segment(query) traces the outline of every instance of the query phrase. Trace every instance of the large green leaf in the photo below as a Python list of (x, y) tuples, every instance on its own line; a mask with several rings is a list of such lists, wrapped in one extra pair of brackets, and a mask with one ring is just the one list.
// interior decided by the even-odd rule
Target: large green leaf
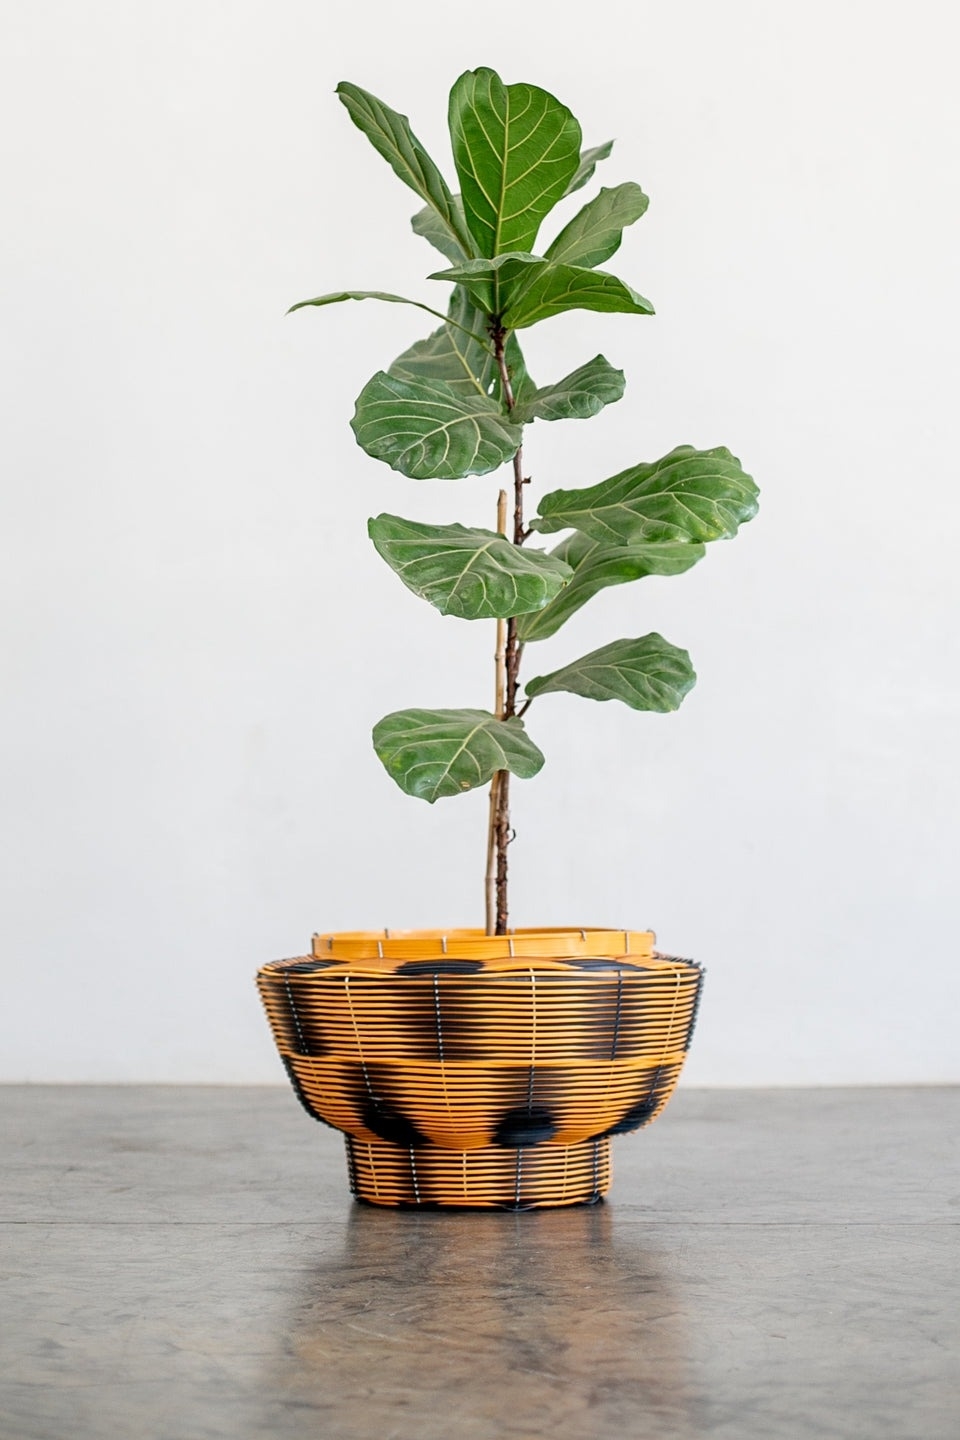
[[(487, 320), (462, 287), (456, 286), (454, 290), (448, 312), (448, 323), (424, 339), (416, 342), (391, 364), (388, 374), (410, 379), (426, 378), (443, 380), (462, 392), (490, 395), (505, 409), (506, 404), (492, 342), (478, 338), (486, 328)], [(511, 331), (506, 341), (505, 358), (515, 404), (523, 401), (537, 389), (529, 374), (516, 335)]]
[(416, 342), (400, 355), (389, 368), (389, 375), (412, 380), (424, 378), (444, 381), (462, 393), (489, 395), (496, 372), (496, 363), (492, 342), (476, 338), (484, 332), (486, 319), (459, 285), (454, 289), (448, 312), (449, 322), (426, 338)]
[[(431, 206), (426, 206), (411, 218), (411, 226), (414, 232), (424, 238), (453, 263), (459, 263), (468, 258), (459, 242), (451, 234), (447, 225)], [(465, 229), (465, 220), (463, 216), (462, 200), (459, 195), (453, 195), (451, 201), (458, 224)]]
[(555, 262), (593, 268), (610, 258), (620, 246), (623, 229), (637, 220), (646, 212), (650, 201), (638, 184), (627, 182), (611, 189), (602, 188), (597, 196), (586, 204), (560, 233), (545, 252), (545, 257)]
[(540, 515), (531, 522), (532, 528), (546, 534), (573, 527), (598, 540), (618, 544), (670, 540), (710, 541), (731, 536), (757, 513), (757, 486), (726, 447), (701, 451), (683, 445), (656, 462), (635, 466), (593, 487), (580, 490), (552, 492), (540, 500)]
[(455, 163), (460, 180), (466, 221), (480, 254), (491, 257), (508, 252), (532, 250), (541, 221), (563, 195), (579, 166), (581, 138), (580, 126), (569, 110), (548, 92), (527, 84), (505, 86), (494, 70), (484, 67), (464, 73), (455, 83), (450, 95), (449, 124)]
[(611, 140), (600, 145), (582, 151), (577, 169), (566, 190), (563, 198), (572, 194), (584, 186), (593, 176), (598, 162), (609, 157), (615, 142)]
[(681, 573), (692, 567), (706, 552), (703, 544), (691, 542), (667, 542), (626, 546), (605, 544), (576, 532), (552, 551), (552, 556), (574, 567), (573, 577), (552, 602), (536, 613), (522, 616), (518, 621), (518, 637), (521, 643), (545, 639), (555, 634), (568, 619), (602, 589), (636, 580), (651, 575), (672, 575)]
[(351, 424), (359, 444), (369, 454), (414, 479), (446, 478), (453, 479), (492, 471), (514, 455), (520, 444), (522, 431), (502, 411), (496, 400), (478, 393), (464, 394), (440, 379), (403, 379), (378, 371), (359, 395)]
[(658, 634), (652, 633), (640, 638), (618, 640), (589, 654), (550, 674), (530, 680), (525, 687), (527, 695), (531, 697), (551, 692), (566, 691), (599, 701), (618, 699), (634, 709), (663, 712), (676, 710), (697, 679), (687, 652), (670, 644)]
[(488, 711), (467, 709), (435, 710), (412, 709), (389, 714), (373, 728), (374, 749), (389, 773), (404, 792), (432, 803), (441, 797), (459, 794), (487, 784), (499, 770), (507, 769), (521, 778), (530, 778), (542, 768), (544, 756), (527, 735), (521, 719), (500, 720)]
[(605, 313), (622, 313), (651, 315), (655, 312), (652, 304), (620, 279), (606, 272), (562, 264), (555, 265), (545, 260), (522, 267), (530, 273), (527, 283), (507, 305), (502, 316), (502, 323), (508, 330), (528, 327), (543, 319), (575, 309), (582, 309)]
[(438, 168), (411, 130), (408, 118), (392, 109), (373, 95), (348, 82), (340, 82), (336, 92), (355, 123), (399, 177), (433, 209), (446, 232), (465, 255), (474, 254), (472, 240), (451, 193)]
[(549, 421), (572, 418), (589, 418), (597, 413), (606, 405), (620, 399), (624, 392), (625, 384), (623, 372), (612, 367), (603, 355), (599, 355), (553, 385), (529, 391), (512, 416), (522, 424), (538, 419)]
[(564, 561), (541, 551), (526, 550), (511, 543), (504, 535), (483, 529), (470, 529), (458, 524), (443, 526), (421, 524), (383, 513), (368, 523), (368, 531), (377, 550), (409, 589), (445, 614), (465, 619), (509, 618), (541, 609), (556, 596), (573, 572)]
[(574, 309), (584, 309), (609, 313), (654, 314), (652, 304), (610, 273), (577, 266), (560, 264), (528, 254), (506, 254), (492, 260), (474, 260), (431, 275), (430, 279), (451, 280), (463, 285), (481, 310), (493, 317), (506, 329), (525, 328), (545, 318)]
[[(386, 292), (370, 292), (343, 291), (329, 293), (294, 304), (287, 312), (289, 314), (306, 307), (321, 307), (350, 300), (359, 301), (371, 299), (383, 302), (409, 305), (422, 310), (460, 329), (465, 329), (464, 325), (452, 317), (452, 306), (446, 317), (439, 311), (420, 302)], [(480, 345), (488, 345), (482, 335), (486, 324), (484, 315), (477, 313), (477, 318), (481, 327), (480, 332), (472, 332), (469, 328), (465, 331)]]

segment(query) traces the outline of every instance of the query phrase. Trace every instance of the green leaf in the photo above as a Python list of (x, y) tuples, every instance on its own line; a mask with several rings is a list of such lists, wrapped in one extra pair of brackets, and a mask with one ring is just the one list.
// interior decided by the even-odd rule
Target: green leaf
[(615, 141), (609, 141), (599, 146), (584, 150), (581, 154), (577, 169), (566, 190), (563, 199), (572, 194), (584, 186), (593, 176), (598, 162), (609, 157)]
[(572, 573), (570, 565), (541, 551), (521, 549), (503, 535), (483, 529), (469, 529), (457, 524), (447, 526), (425, 525), (384, 513), (369, 522), (368, 531), (377, 550), (408, 588), (446, 614), (465, 619), (509, 618), (541, 609), (557, 595)]
[(609, 313), (654, 314), (652, 305), (618, 278), (606, 272), (553, 262), (544, 258), (518, 253), (503, 255), (492, 260), (474, 260), (431, 275), (431, 279), (454, 281), (463, 285), (481, 310), (494, 317), (507, 329), (525, 328), (545, 318), (574, 309), (584, 309)]
[[(461, 245), (451, 234), (445, 222), (440, 218), (432, 207), (426, 206), (411, 218), (411, 226), (414, 232), (424, 238), (449, 260), (456, 264), (468, 258)], [(466, 227), (463, 215), (462, 198), (458, 195), (453, 195), (451, 201), (458, 226), (465, 231)]]
[(573, 418), (588, 418), (596, 414), (606, 405), (620, 399), (625, 391), (624, 372), (613, 368), (602, 355), (598, 355), (562, 380), (552, 385), (530, 391), (516, 407), (512, 417), (522, 424), (538, 419), (549, 421)]
[(507, 329), (526, 328), (543, 319), (575, 309), (581, 309), (606, 313), (623, 313), (653, 315), (653, 305), (618, 278), (606, 272), (563, 264), (555, 265), (545, 260), (524, 267), (529, 273), (528, 284), (506, 305), (501, 321)]
[(574, 527), (595, 539), (618, 544), (670, 540), (710, 541), (733, 536), (740, 525), (756, 515), (758, 490), (752, 478), (744, 472), (738, 460), (724, 446), (702, 451), (683, 445), (656, 462), (635, 466), (593, 487), (580, 490), (551, 492), (540, 501), (540, 516), (530, 523), (533, 529), (546, 534)]
[(509, 421), (495, 400), (478, 393), (464, 394), (442, 380), (397, 378), (381, 371), (374, 375), (361, 392), (351, 424), (359, 444), (369, 454), (414, 479), (446, 478), (451, 479), (492, 471), (514, 455), (521, 441), (521, 427)]
[(602, 188), (597, 196), (585, 205), (560, 233), (545, 252), (545, 257), (555, 262), (593, 268), (610, 258), (620, 246), (623, 229), (637, 220), (646, 212), (650, 201), (639, 185), (629, 182), (610, 189)]
[[(492, 343), (475, 338), (486, 329), (487, 320), (462, 287), (456, 286), (453, 292), (448, 312), (449, 323), (408, 348), (388, 369), (389, 374), (408, 379), (426, 378), (443, 380), (462, 392), (492, 395), (503, 410), (506, 406)], [(524, 400), (537, 389), (529, 374), (516, 336), (512, 331), (506, 340), (505, 357), (515, 403)]]
[(521, 719), (500, 720), (488, 711), (467, 709), (434, 710), (412, 709), (389, 714), (376, 725), (373, 732), (374, 749), (390, 775), (404, 792), (432, 803), (441, 797), (463, 793), (488, 783), (499, 769), (507, 769), (521, 778), (530, 778), (541, 770), (545, 757), (527, 735)]
[[(286, 313), (290, 314), (307, 307), (320, 307), (349, 300), (360, 301), (372, 299), (384, 302), (411, 305), (439, 318), (449, 324), (459, 324), (457, 322), (436, 309), (416, 301), (390, 293), (382, 292), (369, 292), (341, 291), (326, 294), (294, 304)], [(486, 344), (481, 333), (477, 334), (467, 331), (478, 344)], [(484, 316), (479, 316), (481, 327), (485, 325)], [(464, 328), (461, 324), (458, 328)]]
[(495, 71), (485, 67), (464, 73), (455, 83), (450, 95), (449, 124), (455, 164), (460, 178), (466, 221), (481, 255), (492, 257), (508, 252), (532, 250), (541, 222), (565, 192), (579, 166), (581, 137), (580, 126), (569, 110), (548, 92), (527, 84), (505, 86)]
[(568, 619), (602, 589), (653, 575), (674, 575), (688, 570), (704, 556), (704, 544), (688, 542), (668, 542), (627, 546), (609, 545), (576, 532), (551, 552), (551, 556), (574, 567), (573, 577), (553, 601), (538, 612), (520, 617), (518, 621), (518, 637), (521, 643), (545, 639), (555, 634)]
[(449, 322), (426, 338), (415, 342), (393, 362), (388, 371), (391, 376), (412, 380), (425, 379), (443, 380), (461, 393), (489, 395), (497, 370), (492, 342), (481, 342), (476, 336), (483, 333), (486, 319), (459, 285), (453, 292), (448, 312)]
[(531, 697), (551, 692), (564, 691), (600, 701), (619, 699), (633, 709), (662, 712), (675, 711), (696, 681), (688, 652), (670, 644), (658, 634), (652, 633), (641, 638), (617, 640), (548, 675), (535, 678), (526, 684), (526, 694)]
[(433, 209), (447, 234), (467, 256), (475, 252), (469, 232), (439, 169), (413, 133), (407, 117), (395, 111), (371, 94), (348, 82), (340, 82), (336, 92), (355, 123), (399, 177)]

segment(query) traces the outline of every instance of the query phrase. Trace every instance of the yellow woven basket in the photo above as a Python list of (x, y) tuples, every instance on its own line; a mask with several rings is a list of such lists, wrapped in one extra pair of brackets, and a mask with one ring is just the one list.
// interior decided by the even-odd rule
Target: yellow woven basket
[(311, 955), (268, 963), (258, 973), (257, 982), (279, 1050), (297, 1095), (310, 1114), (345, 1133), (352, 1192), (362, 1201), (391, 1206), (523, 1209), (596, 1202), (610, 1185), (610, 1137), (645, 1126), (661, 1112), (676, 1084), (692, 1033), (704, 972), (693, 962), (657, 954), (652, 933), (596, 929), (518, 930), (502, 938), (476, 931), (358, 932), (314, 936)]

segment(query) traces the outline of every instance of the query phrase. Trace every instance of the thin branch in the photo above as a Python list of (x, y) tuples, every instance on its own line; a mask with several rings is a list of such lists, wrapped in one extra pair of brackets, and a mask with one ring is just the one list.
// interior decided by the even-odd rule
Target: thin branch
[(497, 821), (499, 802), (499, 782), (501, 772), (496, 772), (490, 784), (486, 866), (485, 877), (485, 933), (489, 936), (496, 935), (497, 903), (496, 877), (497, 839)]
[[(485, 884), (486, 935), (494, 935), (496, 930), (497, 906), (496, 875), (497, 830), (500, 781), (501, 772), (497, 772), (491, 781), (487, 847), (487, 858)], [(495, 712), (498, 718), (503, 718), (506, 695), (506, 640), (507, 624), (505, 620), (497, 619), (495, 662)], [(497, 528), (500, 534), (506, 535), (508, 498), (506, 490), (501, 490), (498, 497)]]
[[(495, 655), (496, 671), (496, 686), (495, 690), (496, 712), (498, 718), (503, 718), (505, 710), (507, 677), (506, 665), (507, 621), (501, 618), (497, 622), (497, 642)], [(508, 499), (506, 490), (500, 490), (498, 497), (497, 522), (498, 533), (506, 537), (507, 521), (507, 507)]]
[[(496, 935), (506, 934), (508, 925), (508, 867), (507, 852), (511, 837), (509, 801), (509, 771), (501, 770), (495, 778), (496, 800), (494, 832), (496, 855)], [(507, 620), (505, 654), (506, 684), (502, 719), (510, 719), (516, 715), (516, 702), (519, 683), (519, 666), (522, 649), (518, 639), (516, 617)], [(523, 510), (524, 493), (522, 443), (513, 457), (514, 489), (513, 544), (520, 546), (526, 537)], [(507, 332), (497, 323), (491, 330), (504, 402), (508, 411), (513, 411), (516, 402), (505, 354)]]

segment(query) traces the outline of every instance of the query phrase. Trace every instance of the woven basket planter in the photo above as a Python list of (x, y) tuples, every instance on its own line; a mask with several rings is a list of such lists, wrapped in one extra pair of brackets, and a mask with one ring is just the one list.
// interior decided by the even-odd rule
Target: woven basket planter
[(279, 1050), (297, 1095), (310, 1114), (345, 1133), (352, 1192), (361, 1201), (390, 1206), (522, 1209), (595, 1202), (610, 1188), (610, 1137), (640, 1128), (660, 1114), (676, 1084), (692, 1032), (704, 972), (692, 962), (657, 954), (650, 932), (573, 929), (514, 932), (506, 937), (488, 937), (479, 931), (347, 933), (315, 936), (311, 955), (268, 963), (258, 973), (257, 982)]

